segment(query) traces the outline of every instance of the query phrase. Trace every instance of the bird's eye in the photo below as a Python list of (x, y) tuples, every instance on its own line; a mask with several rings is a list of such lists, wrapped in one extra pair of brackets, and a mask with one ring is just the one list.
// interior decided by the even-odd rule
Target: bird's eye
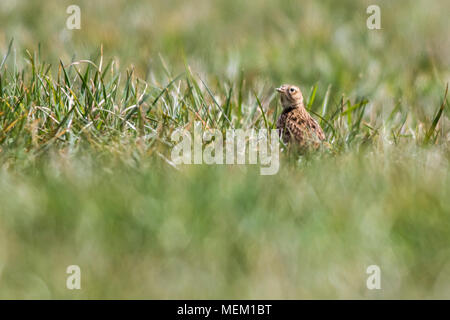
[(295, 88), (290, 88), (289, 92), (290, 91), (292, 93), (296, 92), (295, 91)]

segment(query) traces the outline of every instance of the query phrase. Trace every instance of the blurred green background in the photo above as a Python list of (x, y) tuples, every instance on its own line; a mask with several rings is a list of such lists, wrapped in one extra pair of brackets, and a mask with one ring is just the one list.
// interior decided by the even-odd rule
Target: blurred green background
[[(308, 157), (283, 155), (280, 171), (276, 176), (259, 176), (259, 168), (251, 166), (186, 166), (177, 171), (156, 155), (140, 136), (123, 134), (119, 140), (98, 145), (83, 137), (75, 145), (61, 143), (36, 156), (34, 142), (10, 144), (26, 134), (8, 128), (9, 118), (2, 122), (0, 152), (0, 298), (68, 298), (235, 299), (450, 298), (450, 238), (449, 109), (447, 104), (438, 124), (433, 145), (423, 147), (422, 140), (443, 101), (446, 84), (450, 81), (450, 1), (236, 1), (150, 1), (0, 0), (0, 54), (6, 54), (11, 38), (15, 39), (1, 79), (6, 87), (6, 74), (18, 71), (17, 83), (2, 94), (2, 109), (20, 86), (21, 69), (25, 79), (32, 76), (26, 51), (39, 53), (41, 60), (51, 65), (51, 73), (56, 78), (60, 59), (65, 64), (84, 58), (99, 62), (101, 45), (106, 60), (113, 59), (122, 75), (128, 70), (154, 87), (164, 87), (173, 76), (185, 71), (187, 64), (195, 75), (205, 80), (221, 102), (227, 100), (227, 87), (234, 87), (232, 101), (244, 100), (244, 112), (255, 104), (252, 91), (258, 92), (267, 113), (277, 105), (273, 88), (283, 83), (297, 83), (308, 98), (312, 87), (317, 85), (317, 97), (312, 109), (320, 112), (329, 91), (330, 108), (339, 108), (341, 98), (354, 101), (364, 96), (369, 101), (363, 120), (371, 129), (358, 124), (357, 139), (350, 143), (346, 114), (334, 122), (341, 134), (328, 142), (340, 146), (335, 153)], [(66, 289), (66, 267), (74, 264), (82, 267), (82, 291)], [(81, 30), (66, 30), (66, 8), (74, 3), (81, 7)], [(377, 3), (381, 9), (381, 30), (366, 29), (366, 7)], [(382, 290), (368, 290), (366, 268), (373, 263), (381, 268)], [(154, 116), (162, 124), (165, 107), (173, 111), (180, 93), (171, 88), (167, 106), (159, 100)], [(23, 104), (24, 111), (39, 104), (34, 100)], [(245, 82), (242, 98), (237, 93), (240, 81)], [(242, 123), (237, 111), (231, 111), (236, 122)], [(107, 128), (97, 132), (107, 136)]]
[[(342, 91), (363, 95), (376, 92), (386, 95), (401, 96), (406, 99), (414, 92), (405, 88), (413, 88), (424, 97), (441, 94), (449, 77), (450, 41), (448, 35), (450, 24), (447, 14), (450, 4), (446, 0), (431, 1), (341, 1), (337, 4), (333, 1), (242, 1), (234, 0), (152, 1), (100, 0), (96, 1), (78, 0), (17, 1), (3, 0), (0, 9), (0, 45), (4, 53), (10, 40), (14, 37), (19, 56), (22, 49), (37, 50), (39, 42), (46, 61), (58, 65), (60, 59), (67, 63), (73, 58), (88, 59), (99, 55), (99, 48), (103, 44), (106, 57), (116, 57), (124, 69), (134, 65), (141, 78), (149, 77), (152, 71), (162, 68), (158, 55), (163, 57), (174, 73), (184, 70), (184, 56), (195, 70), (219, 78), (228, 77), (234, 80), (240, 69), (244, 69), (249, 80), (267, 82), (272, 86), (281, 82), (294, 82), (306, 87), (319, 82), (324, 86), (331, 84)], [(371, 31), (366, 28), (366, 8), (373, 3), (381, 7), (382, 30)], [(66, 30), (67, 7), (74, 4), (81, 6), (81, 30)]]

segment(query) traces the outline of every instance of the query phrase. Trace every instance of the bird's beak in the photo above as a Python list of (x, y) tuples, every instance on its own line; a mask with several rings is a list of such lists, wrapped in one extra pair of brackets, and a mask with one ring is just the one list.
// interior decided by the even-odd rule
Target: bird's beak
[(277, 89), (276, 87), (276, 91), (280, 93), (284, 92), (284, 88), (282, 87), (278, 87)]

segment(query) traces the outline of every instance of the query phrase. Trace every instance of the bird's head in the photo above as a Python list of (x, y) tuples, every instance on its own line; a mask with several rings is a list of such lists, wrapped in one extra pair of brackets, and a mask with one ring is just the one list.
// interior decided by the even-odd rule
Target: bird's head
[(284, 108), (291, 107), (298, 107), (303, 105), (303, 97), (300, 88), (296, 86), (292, 85), (282, 85), (281, 87), (277, 88), (276, 87), (276, 91), (280, 93), (280, 98), (282, 105)]

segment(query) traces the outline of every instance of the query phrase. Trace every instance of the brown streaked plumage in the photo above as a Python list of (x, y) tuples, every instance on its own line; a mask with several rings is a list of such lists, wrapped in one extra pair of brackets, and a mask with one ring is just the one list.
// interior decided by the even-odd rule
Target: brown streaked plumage
[(277, 129), (279, 129), (283, 139), (283, 142), (288, 143), (291, 141), (295, 141), (298, 146), (303, 147), (311, 146), (315, 148), (319, 147), (321, 141), (325, 140), (325, 135), (322, 129), (315, 119), (310, 116), (310, 115), (304, 107), (303, 98), (300, 88), (293, 85), (283, 85), (276, 89), (280, 94), (280, 97), (283, 108), (283, 110), (277, 121)]

